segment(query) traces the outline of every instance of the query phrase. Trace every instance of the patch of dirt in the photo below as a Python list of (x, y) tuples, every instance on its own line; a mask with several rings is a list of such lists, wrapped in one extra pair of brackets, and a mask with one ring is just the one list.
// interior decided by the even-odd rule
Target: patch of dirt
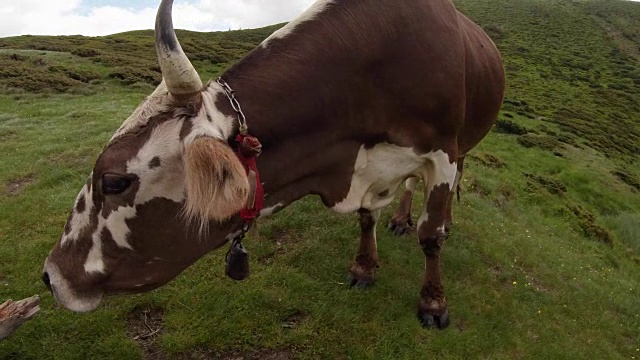
[(212, 350), (197, 350), (192, 353), (179, 355), (174, 359), (181, 360), (288, 360), (293, 358), (292, 353), (287, 350), (267, 350), (263, 349), (261, 350), (254, 350), (245, 353), (235, 352), (230, 352), (221, 355)]
[(495, 196), (494, 202), (495, 206), (500, 209), (504, 209), (509, 202), (515, 198), (515, 190), (509, 185), (503, 184), (499, 186), (496, 197)]
[(636, 59), (636, 60), (640, 59), (640, 50), (633, 41), (626, 38), (620, 30), (619, 30), (602, 18), (596, 17), (596, 19), (600, 26), (604, 28), (607, 34), (617, 46), (620, 49), (627, 55)]
[(468, 327), (466, 323), (466, 322), (461, 319), (457, 319), (455, 322), (455, 328), (460, 332), (465, 332)]
[(16, 196), (21, 193), (22, 189), (26, 186), (35, 182), (35, 178), (34, 175), (27, 175), (27, 176), (10, 181), (6, 186), (5, 192), (9, 196)]
[(295, 309), (288, 315), (284, 318), (282, 324), (283, 328), (291, 329), (297, 326), (299, 322), (303, 320), (306, 316), (305, 312), (301, 310), (297, 309)]
[(224, 355), (218, 359), (225, 360), (287, 360), (292, 359), (291, 353), (287, 351), (263, 352), (258, 351), (247, 354), (232, 354)]
[(549, 291), (547, 287), (546, 288), (542, 282), (535, 278), (531, 275), (525, 273), (525, 276), (527, 280), (527, 286), (528, 286), (532, 287), (535, 291), (540, 292), (545, 292), (545, 293)]
[(13, 139), (17, 137), (17, 133), (15, 131), (11, 130), (2, 130), (4, 131), (0, 131), (0, 140), (6, 140)]
[(126, 316), (128, 333), (138, 344), (144, 351), (144, 359), (162, 360), (170, 358), (164, 354), (156, 342), (158, 337), (163, 333), (163, 323), (164, 309), (160, 307), (146, 305), (142, 306), (138, 306)]
[(274, 233), (267, 238), (275, 245), (275, 249), (264, 255), (257, 257), (257, 262), (263, 265), (268, 265), (273, 263), (274, 259), (278, 256), (283, 254), (287, 252), (287, 247), (295, 241), (291, 236), (290, 233), (283, 229), (272, 232)]
[(502, 275), (503, 271), (502, 267), (500, 265), (496, 265), (492, 267), (491, 267), (488, 269), (490, 273), (493, 277), (497, 278)]
[[(222, 353), (218, 351), (206, 349), (195, 349), (187, 353), (180, 354), (176, 356), (170, 356), (163, 352), (157, 342), (158, 338), (164, 333), (163, 323), (164, 313), (164, 308), (151, 305), (142, 305), (134, 308), (126, 317), (128, 334), (144, 351), (143, 359), (148, 360), (167, 360), (171, 359), (182, 360), (288, 360), (293, 358), (291, 351), (285, 349), (279, 350), (256, 349), (245, 352), (232, 352)], [(303, 311), (295, 309), (283, 319), (283, 327), (293, 327), (307, 315)]]

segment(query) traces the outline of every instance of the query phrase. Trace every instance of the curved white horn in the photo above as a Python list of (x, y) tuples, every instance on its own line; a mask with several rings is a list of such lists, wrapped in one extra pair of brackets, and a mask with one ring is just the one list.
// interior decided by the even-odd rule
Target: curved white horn
[(193, 94), (202, 90), (202, 82), (197, 72), (185, 54), (179, 43), (173, 27), (172, 14), (172, 10), (173, 0), (162, 0), (157, 15), (155, 28), (156, 48), (161, 69), (168, 91), (172, 94), (177, 95), (186, 95)]

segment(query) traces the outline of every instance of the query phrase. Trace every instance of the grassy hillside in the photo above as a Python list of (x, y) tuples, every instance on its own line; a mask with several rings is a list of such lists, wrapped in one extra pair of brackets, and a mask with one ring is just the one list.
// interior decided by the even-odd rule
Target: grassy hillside
[[(38, 293), (44, 298), (41, 314), (0, 345), (0, 359), (207, 359), (382, 358), (386, 359), (441, 358), (640, 359), (640, 3), (608, 0), (457, 0), (457, 6), (486, 29), (503, 53), (508, 79), (507, 97), (497, 126), (468, 160), (461, 203), (454, 204), (454, 228), (443, 253), (443, 274), (453, 323), (446, 331), (425, 331), (414, 316), (423, 269), (423, 256), (413, 236), (398, 238), (379, 228), (380, 280), (368, 291), (349, 290), (344, 278), (357, 249), (358, 229), (355, 216), (341, 216), (325, 210), (317, 199), (309, 197), (260, 224), (260, 236), (248, 239), (253, 274), (246, 282), (234, 283), (223, 275), (224, 250), (208, 255), (167, 286), (148, 294), (108, 299), (96, 312), (80, 315), (59, 309), (40, 281), (41, 264), (61, 232), (71, 205), (105, 142), (160, 79), (151, 31), (140, 31), (95, 38), (26, 36), (0, 39), (0, 300), (23, 298)], [(178, 32), (182, 44), (205, 81), (217, 75), (278, 27), (215, 33)], [(382, 223), (390, 219), (391, 207), (384, 212)]]

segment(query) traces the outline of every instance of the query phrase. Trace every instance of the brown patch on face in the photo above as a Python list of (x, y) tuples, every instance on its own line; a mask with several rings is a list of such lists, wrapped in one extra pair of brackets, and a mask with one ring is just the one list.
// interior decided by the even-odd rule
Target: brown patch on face
[(246, 203), (249, 190), (248, 180), (243, 166), (227, 144), (221, 140), (210, 138), (199, 138), (187, 146), (185, 153), (186, 190), (187, 194), (186, 211), (189, 218), (199, 218), (221, 221), (227, 219), (238, 212)]
[(160, 157), (156, 156), (150, 161), (148, 165), (150, 169), (154, 169), (161, 166), (161, 161)]
[(76, 204), (76, 205), (75, 209), (76, 213), (81, 214), (86, 210), (86, 199), (84, 194), (80, 196)]
[(188, 120), (185, 120), (183, 123), (180, 134), (180, 141), (182, 141), (191, 133), (193, 126), (193, 125), (192, 121)]
[(134, 250), (133, 251), (116, 247), (114, 242), (109, 238), (103, 242), (103, 253), (105, 264), (109, 277), (100, 284), (106, 295), (139, 293), (152, 290), (165, 284), (173, 279), (194, 262), (208, 252), (225, 244), (227, 235), (237, 228), (240, 220), (238, 216), (225, 223), (210, 221), (206, 223), (206, 239), (200, 236), (199, 229), (188, 222), (180, 219), (183, 204), (162, 198), (157, 198), (136, 207), (136, 217), (126, 220), (126, 224), (130, 231), (127, 241)]
[[(93, 208), (89, 215), (90, 223), (82, 229), (77, 239), (69, 239), (67, 243), (63, 246), (58, 242), (53, 249), (48, 259), (58, 267), (63, 278), (67, 280), (73, 291), (79, 298), (91, 298), (101, 293), (98, 285), (105, 275), (99, 274), (87, 274), (84, 270), (84, 265), (87, 259), (89, 252), (93, 246), (92, 235), (96, 231), (98, 224), (97, 218), (98, 214), (98, 210)], [(65, 230), (71, 231), (69, 224), (71, 218), (74, 214), (70, 214)]]

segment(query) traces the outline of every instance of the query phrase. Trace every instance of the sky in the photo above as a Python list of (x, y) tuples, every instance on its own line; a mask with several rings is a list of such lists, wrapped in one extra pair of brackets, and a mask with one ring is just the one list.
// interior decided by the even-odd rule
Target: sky
[[(152, 29), (154, 25), (156, 9), (161, 0), (0, 0), (0, 37), (23, 35), (77, 35), (98, 36), (133, 30)], [(176, 28), (200, 31), (207, 31), (254, 28), (289, 21), (294, 18), (315, 0), (174, 0), (174, 23)]]
[[(23, 35), (79, 35), (94, 36), (107, 35), (131, 30), (152, 29), (154, 26), (156, 10), (160, 0), (0, 0), (0, 37)], [(207, 31), (255, 28), (292, 20), (315, 1), (313, 0), (174, 0), (174, 24), (176, 28), (200, 31)]]

